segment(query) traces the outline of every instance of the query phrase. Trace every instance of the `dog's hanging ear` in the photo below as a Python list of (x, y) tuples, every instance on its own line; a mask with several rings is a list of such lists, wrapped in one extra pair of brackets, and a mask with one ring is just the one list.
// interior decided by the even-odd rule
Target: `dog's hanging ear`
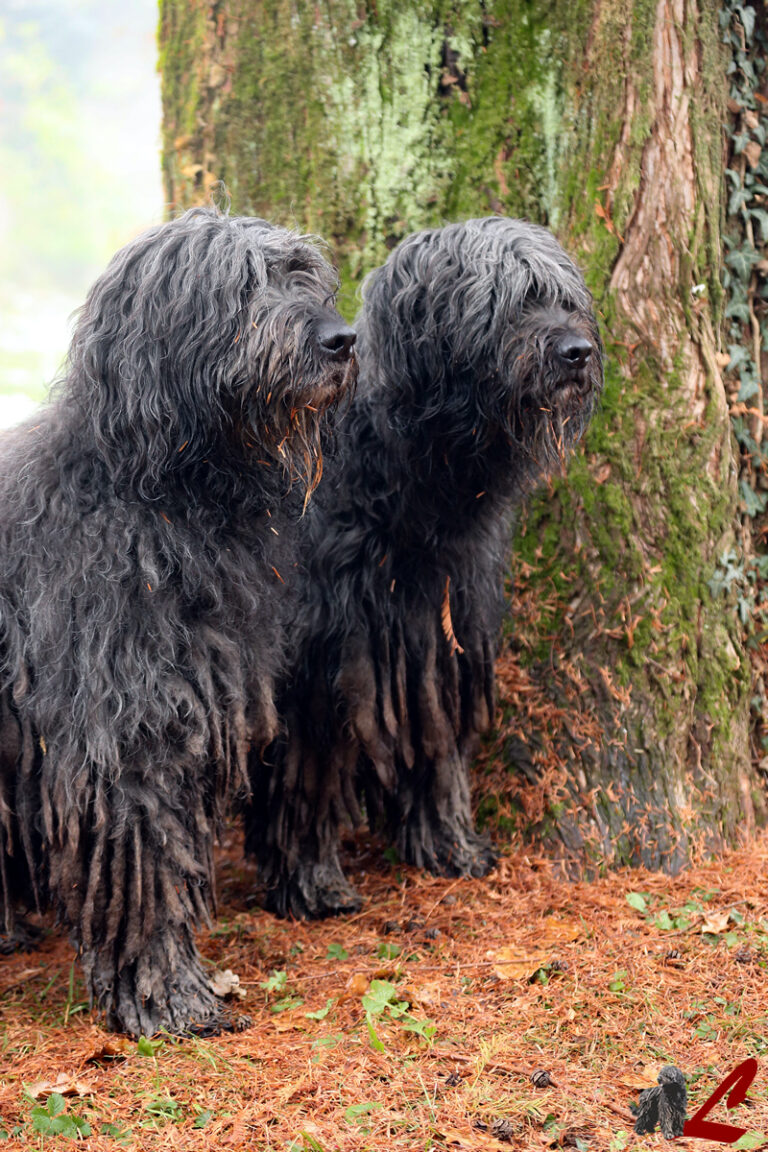
[(157, 498), (172, 479), (215, 452), (228, 418), (221, 394), (222, 366), (230, 361), (236, 342), (248, 272), (227, 220), (209, 209), (197, 209), (170, 223), (148, 231), (121, 250), (92, 288), (80, 315), (70, 353), (71, 379), (84, 394), (76, 398), (93, 423), (95, 444), (120, 487), (133, 487), (141, 498)]
[(382, 266), (371, 273), (362, 286), (363, 308), (358, 319), (370, 362), (376, 371), (394, 388), (401, 387), (403, 400), (424, 408), (428, 398), (442, 405), (462, 375), (474, 370), (487, 342), (489, 318), (495, 316), (494, 300), (498, 289), (496, 270), (486, 254), (487, 242), (474, 235), (462, 224), (412, 234), (399, 244)]
[(373, 370), (391, 386), (401, 386), (405, 404), (417, 398), (425, 388), (433, 388), (444, 373), (434, 335), (434, 317), (431, 313), (428, 298), (428, 277), (425, 268), (434, 245), (433, 233), (420, 233), (402, 242), (390, 255), (385, 264), (372, 271), (361, 286), (363, 306), (355, 322)]

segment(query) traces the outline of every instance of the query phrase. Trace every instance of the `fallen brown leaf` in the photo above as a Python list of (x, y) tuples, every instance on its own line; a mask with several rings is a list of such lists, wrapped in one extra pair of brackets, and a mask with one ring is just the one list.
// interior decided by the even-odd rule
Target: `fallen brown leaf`
[(579, 921), (566, 920), (553, 917), (546, 917), (543, 921), (541, 928), (536, 934), (536, 942), (541, 946), (570, 943), (582, 938), (586, 933), (584, 925)]
[(365, 973), (359, 972), (351, 975), (345, 984), (345, 989), (347, 996), (357, 997), (360, 998), (366, 994), (369, 984), (368, 976)]
[(246, 995), (246, 990), (240, 986), (240, 977), (230, 969), (224, 970), (216, 970), (209, 980), (209, 984), (213, 992), (218, 996), (222, 998), (233, 997), (244, 998)]
[(656, 1086), (658, 1082), (658, 1074), (662, 1066), (661, 1064), (649, 1064), (638, 1072), (629, 1073), (619, 1078), (618, 1082), (626, 1087), (640, 1091), (652, 1086)]
[(97, 1064), (103, 1061), (116, 1061), (125, 1059), (136, 1051), (136, 1043), (123, 1037), (116, 1036), (108, 1039), (97, 1049), (85, 1058), (84, 1062)]
[(54, 1082), (46, 1081), (39, 1081), (28, 1086), (26, 1090), (29, 1096), (36, 1100), (40, 1099), (45, 1100), (54, 1093), (67, 1097), (80, 1097), (92, 1094), (92, 1088), (84, 1082), (73, 1079), (69, 1074), (60, 1073)]
[(402, 999), (406, 999), (411, 1005), (417, 1004), (429, 1007), (437, 1006), (441, 1002), (442, 996), (440, 983), (434, 982), (430, 984), (418, 985), (410, 983), (398, 987), (398, 994)]
[(700, 933), (719, 934), (727, 930), (731, 914), (727, 911), (722, 913), (716, 912), (711, 912), (705, 916), (700, 929)]
[(539, 949), (532, 950), (511, 946), (499, 949), (494, 958), (493, 970), (500, 979), (528, 979), (534, 975), (537, 970), (545, 966), (551, 959), (550, 952)]
[(473, 1130), (462, 1131), (455, 1128), (450, 1128), (442, 1131), (442, 1138), (447, 1144), (472, 1150), (472, 1152), (510, 1152), (510, 1144), (497, 1140), (492, 1137)]

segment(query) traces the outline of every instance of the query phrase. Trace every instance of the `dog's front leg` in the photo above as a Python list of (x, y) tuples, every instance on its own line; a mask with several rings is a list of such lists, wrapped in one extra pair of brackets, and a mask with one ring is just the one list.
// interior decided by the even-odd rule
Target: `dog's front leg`
[[(265, 889), (265, 906), (277, 915), (304, 919), (346, 914), (359, 910), (362, 900), (344, 876), (339, 859), (340, 826), (357, 808), (357, 801), (346, 784), (354, 780), (354, 766), (343, 765), (344, 748), (330, 750), (325, 745), (305, 740), (302, 724), (296, 719), (280, 749), (268, 750), (264, 757), (254, 757), (250, 767), (252, 798), (245, 812), (247, 849), (257, 858), (260, 869), (260, 881)], [(355, 745), (348, 750), (350, 756), (357, 756)]]
[[(182, 791), (179, 766), (141, 769), (135, 765), (110, 782), (99, 771), (81, 772), (67, 811), (51, 812), (49, 855), (51, 888), (63, 919), (70, 924), (93, 1001), (106, 1012), (108, 1027), (137, 1036), (161, 1032), (211, 1034), (237, 1026), (224, 1004), (212, 991), (194, 941), (194, 925), (208, 921), (214, 909), (212, 853), (213, 825), (204, 786), (205, 771), (193, 772), (187, 764)], [(50, 776), (60, 783), (63, 774), (53, 768)], [(154, 787), (145, 786), (150, 773)]]

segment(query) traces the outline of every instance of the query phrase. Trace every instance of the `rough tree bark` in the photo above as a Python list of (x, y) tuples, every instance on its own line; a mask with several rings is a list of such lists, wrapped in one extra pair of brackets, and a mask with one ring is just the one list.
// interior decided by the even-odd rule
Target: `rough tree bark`
[[(574, 146), (562, 165), (572, 191), (566, 226), (592, 272), (603, 271), (597, 287), (609, 333), (612, 379), (601, 420), (552, 505), (542, 501), (533, 512), (524, 547), (531, 558), (541, 553), (535, 582), (556, 585), (551, 625), (556, 653), (552, 690), (576, 683), (590, 719), (577, 752), (567, 746), (568, 714), (558, 743), (565, 770), (549, 813), (551, 829), (569, 857), (635, 861), (676, 869), (696, 850), (734, 842), (765, 815), (760, 784), (750, 763), (748, 732), (750, 664), (734, 606), (713, 598), (708, 586), (721, 556), (735, 545), (737, 496), (734, 448), (717, 354), (720, 319), (720, 233), (726, 64), (714, 7), (685, 0), (654, 0), (650, 3), (593, 5), (584, 54), (575, 60), (588, 79), (573, 103)], [(542, 549), (541, 541), (554, 533), (559, 539)]]
[(720, 557), (734, 545), (737, 497), (733, 444), (718, 360), (721, 303), (720, 234), (727, 62), (714, 6), (702, 0), (475, 0), (438, 3), (271, 0), (161, 0), (165, 188), (172, 210), (203, 200), (216, 180), (227, 182), (237, 212), (253, 212), (324, 235), (340, 261), (348, 313), (355, 283), (401, 236), (418, 227), (495, 211), (527, 216), (550, 226), (583, 266), (604, 321), (609, 380), (602, 411), (566, 477), (532, 503), (516, 545), (517, 583), (509, 642), (522, 664), (526, 698), (542, 703), (529, 721), (508, 709), (504, 749), (512, 770), (509, 794), (528, 820), (527, 832), (548, 840), (571, 868), (629, 861), (676, 869), (697, 850), (734, 842), (765, 818), (764, 801), (748, 748), (749, 659), (734, 606), (708, 591)]

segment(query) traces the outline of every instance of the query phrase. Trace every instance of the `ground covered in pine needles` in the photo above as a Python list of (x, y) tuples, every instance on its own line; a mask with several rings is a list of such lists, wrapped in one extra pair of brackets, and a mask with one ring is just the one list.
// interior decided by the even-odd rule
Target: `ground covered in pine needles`
[[(129, 1039), (108, 1034), (89, 1010), (71, 950), (59, 933), (50, 930), (39, 950), (0, 961), (0, 1147), (32, 1149), (84, 1145), (90, 1149), (275, 1149), (313, 1152), (440, 1149), (445, 1151), (570, 1148), (615, 1152), (626, 1147), (666, 1148), (661, 1135), (635, 1137), (630, 1105), (667, 1062), (679, 1065), (688, 1077), (689, 1117), (738, 1063), (755, 1055), (760, 1065), (746, 1102), (728, 1112), (722, 1100), (710, 1117), (748, 1130), (736, 1147), (768, 1148), (768, 975), (768, 837), (674, 878), (633, 870), (578, 884), (555, 878), (550, 861), (511, 849), (485, 880), (442, 880), (387, 862), (380, 849), (361, 839), (348, 847), (347, 867), (365, 899), (363, 911), (351, 918), (315, 923), (280, 922), (249, 903), (254, 881), (234, 831), (219, 856), (220, 915), (213, 929), (200, 935), (201, 950), (212, 971), (236, 973), (242, 994), (237, 1008), (254, 1021), (248, 1031), (209, 1039)], [(684, 1139), (681, 1146), (711, 1149), (713, 1142)]]

